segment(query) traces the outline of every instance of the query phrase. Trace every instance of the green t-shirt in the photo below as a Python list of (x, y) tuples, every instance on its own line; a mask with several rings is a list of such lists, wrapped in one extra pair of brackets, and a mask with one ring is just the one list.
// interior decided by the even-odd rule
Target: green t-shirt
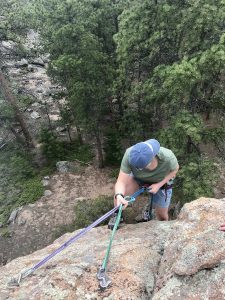
[(131, 147), (126, 150), (126, 151), (122, 160), (120, 169), (125, 173), (135, 177), (136, 178), (144, 182), (149, 183), (156, 183), (162, 181), (165, 177), (167, 175), (178, 167), (178, 162), (176, 157), (172, 151), (166, 148), (162, 147), (161, 146), (159, 152), (157, 155), (158, 162), (158, 166), (153, 170), (152, 171), (147, 169), (138, 170), (137, 168), (133, 167), (129, 164), (129, 153), (132, 147)]

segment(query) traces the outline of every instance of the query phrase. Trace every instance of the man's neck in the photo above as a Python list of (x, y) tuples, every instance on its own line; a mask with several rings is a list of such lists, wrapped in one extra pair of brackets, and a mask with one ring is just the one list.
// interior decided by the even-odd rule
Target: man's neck
[(157, 168), (158, 164), (158, 160), (157, 157), (154, 157), (150, 164), (147, 166), (147, 170), (148, 169), (151, 171)]

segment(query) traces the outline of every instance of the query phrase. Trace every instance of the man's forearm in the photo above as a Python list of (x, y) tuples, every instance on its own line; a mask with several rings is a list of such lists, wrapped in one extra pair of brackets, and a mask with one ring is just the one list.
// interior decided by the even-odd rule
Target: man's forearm
[(122, 182), (117, 182), (115, 185), (115, 194), (119, 193), (123, 193), (121, 194), (125, 195), (126, 187), (124, 183)]
[(178, 171), (179, 167), (177, 169), (169, 173), (162, 181), (158, 182), (158, 185), (161, 187), (165, 184), (171, 179), (175, 178)]

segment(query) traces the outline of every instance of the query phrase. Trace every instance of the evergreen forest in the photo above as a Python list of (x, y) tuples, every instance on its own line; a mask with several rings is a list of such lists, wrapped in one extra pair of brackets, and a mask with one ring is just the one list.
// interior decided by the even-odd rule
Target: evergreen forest
[[(19, 90), (13, 79), (9, 76), (5, 62), (5, 55), (0, 50), (0, 127), (6, 137), (0, 140), (0, 223), (5, 223), (13, 208), (36, 201), (44, 192), (40, 182), (43, 176), (54, 171), (55, 163), (60, 160), (78, 160), (88, 164), (97, 157), (98, 168), (110, 167), (117, 174), (125, 149), (135, 143), (152, 138), (158, 139), (163, 146), (172, 150), (178, 158), (180, 168), (176, 181), (174, 201), (188, 202), (202, 196), (213, 196), (214, 190), (219, 181), (218, 165), (225, 160), (225, 6), (225, 0), (22, 0), (6, 0), (0, 2), (0, 42), (9, 41), (16, 43), (16, 60), (27, 59), (35, 55), (48, 55), (48, 67), (47, 71), (52, 83), (61, 87), (53, 99), (60, 110), (60, 124), (54, 124), (49, 122), (33, 131), (24, 116), (24, 105), (30, 101), (29, 96)], [(31, 29), (38, 33), (38, 45), (29, 51), (23, 46), (27, 33)], [(55, 128), (60, 125), (66, 127), (69, 134), (74, 129), (77, 135), (70, 135), (66, 141), (59, 138)]]

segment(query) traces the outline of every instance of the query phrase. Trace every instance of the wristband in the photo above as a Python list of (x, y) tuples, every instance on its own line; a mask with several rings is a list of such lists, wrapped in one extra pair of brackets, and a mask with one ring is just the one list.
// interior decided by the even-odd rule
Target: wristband
[(120, 195), (124, 198), (124, 195), (121, 193), (116, 193), (114, 196), (115, 199), (117, 199), (117, 196)]

